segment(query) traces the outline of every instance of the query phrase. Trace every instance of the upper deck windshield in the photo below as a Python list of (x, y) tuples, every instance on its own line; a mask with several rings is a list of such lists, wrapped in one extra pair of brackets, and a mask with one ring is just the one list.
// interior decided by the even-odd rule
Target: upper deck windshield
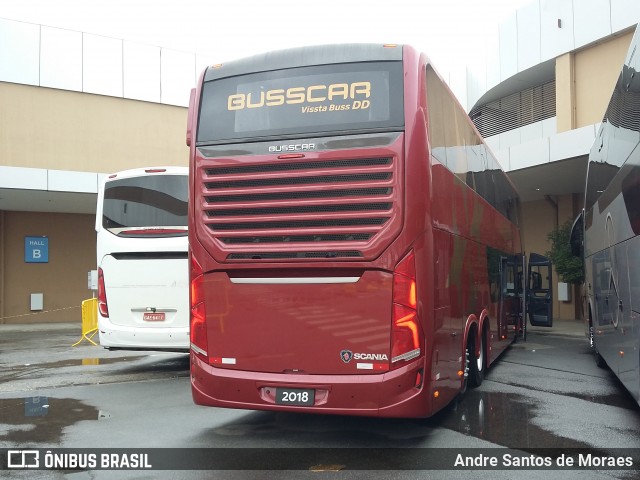
[(354, 132), (399, 129), (403, 128), (403, 88), (402, 63), (398, 61), (347, 63), (293, 68), (228, 77), (206, 82), (203, 86), (197, 140), (198, 145), (242, 142), (265, 138), (315, 134)]
[(144, 176), (118, 179), (105, 183), (102, 223), (102, 227), (113, 233), (124, 236), (149, 236), (186, 235), (188, 221), (187, 217), (188, 209), (188, 177), (184, 175), (150, 175)]

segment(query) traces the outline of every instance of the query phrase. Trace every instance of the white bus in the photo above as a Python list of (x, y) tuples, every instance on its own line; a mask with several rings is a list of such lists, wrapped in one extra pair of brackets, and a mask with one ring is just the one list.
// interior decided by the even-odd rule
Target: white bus
[(188, 192), (188, 169), (184, 167), (154, 167), (128, 170), (108, 175), (99, 190), (96, 215), (98, 286), (98, 325), (100, 345), (109, 349), (189, 351), (188, 240), (187, 232)]

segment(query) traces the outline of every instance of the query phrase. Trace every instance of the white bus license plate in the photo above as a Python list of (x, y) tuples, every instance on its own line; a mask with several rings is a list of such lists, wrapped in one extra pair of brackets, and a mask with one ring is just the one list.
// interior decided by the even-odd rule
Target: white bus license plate
[(165, 321), (165, 313), (163, 312), (147, 312), (143, 313), (143, 321), (154, 322), (160, 322)]
[(314, 405), (315, 395), (315, 390), (311, 389), (280, 388), (279, 388), (276, 388), (276, 404), (285, 405), (312, 406)]

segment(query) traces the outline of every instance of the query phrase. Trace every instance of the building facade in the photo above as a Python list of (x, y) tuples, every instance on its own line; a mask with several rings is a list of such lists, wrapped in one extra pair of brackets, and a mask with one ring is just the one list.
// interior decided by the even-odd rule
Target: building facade
[(210, 60), (196, 55), (68, 30), (0, 19), (0, 323), (27, 323), (81, 321), (81, 300), (94, 296), (88, 281), (88, 273), (96, 268), (96, 234), (94, 228), (98, 185), (104, 175), (118, 170), (157, 165), (188, 165), (188, 153), (185, 140), (188, 97), (198, 74)]
[[(552, 247), (548, 239), (549, 232), (575, 218), (582, 209), (588, 155), (605, 112), (640, 17), (640, 3), (626, 0), (535, 0), (514, 12), (499, 25), (482, 67), (467, 73), (466, 89), (461, 96), (466, 103), (471, 118), (516, 186), (523, 201), (523, 251), (545, 254)], [(564, 291), (558, 288), (558, 278), (554, 272), (554, 318), (559, 319), (582, 318), (579, 286), (569, 287), (568, 300), (562, 300)]]
[[(187, 165), (188, 155), (185, 139), (188, 96), (200, 71), (213, 60), (202, 56), (74, 31), (0, 19), (0, 323), (27, 323), (81, 321), (81, 301), (94, 295), (88, 284), (88, 272), (96, 268), (94, 223), (97, 189), (104, 174), (124, 169), (157, 165)], [(466, 69), (463, 76), (451, 76), (450, 84), (521, 194), (523, 205), (523, 250), (543, 254), (551, 248), (546, 235), (581, 210), (587, 158), (640, 15), (640, 3), (635, 0), (535, 0), (495, 27), (495, 35), (481, 68)], [(574, 289), (569, 301), (561, 301), (554, 291), (554, 317), (567, 320), (581, 316), (578, 289)]]

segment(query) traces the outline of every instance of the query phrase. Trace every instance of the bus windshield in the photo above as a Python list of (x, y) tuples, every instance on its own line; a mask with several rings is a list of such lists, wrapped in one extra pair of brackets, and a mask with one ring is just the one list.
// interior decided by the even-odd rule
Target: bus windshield
[(197, 137), (197, 145), (240, 142), (259, 137), (280, 138), (284, 136), (335, 132), (401, 129), (404, 124), (402, 63), (395, 61), (336, 64), (293, 68), (235, 76), (207, 81), (203, 86)]
[(186, 175), (150, 175), (112, 180), (105, 184), (102, 226), (113, 234), (130, 236), (154, 234), (158, 235), (187, 234), (188, 179)]

